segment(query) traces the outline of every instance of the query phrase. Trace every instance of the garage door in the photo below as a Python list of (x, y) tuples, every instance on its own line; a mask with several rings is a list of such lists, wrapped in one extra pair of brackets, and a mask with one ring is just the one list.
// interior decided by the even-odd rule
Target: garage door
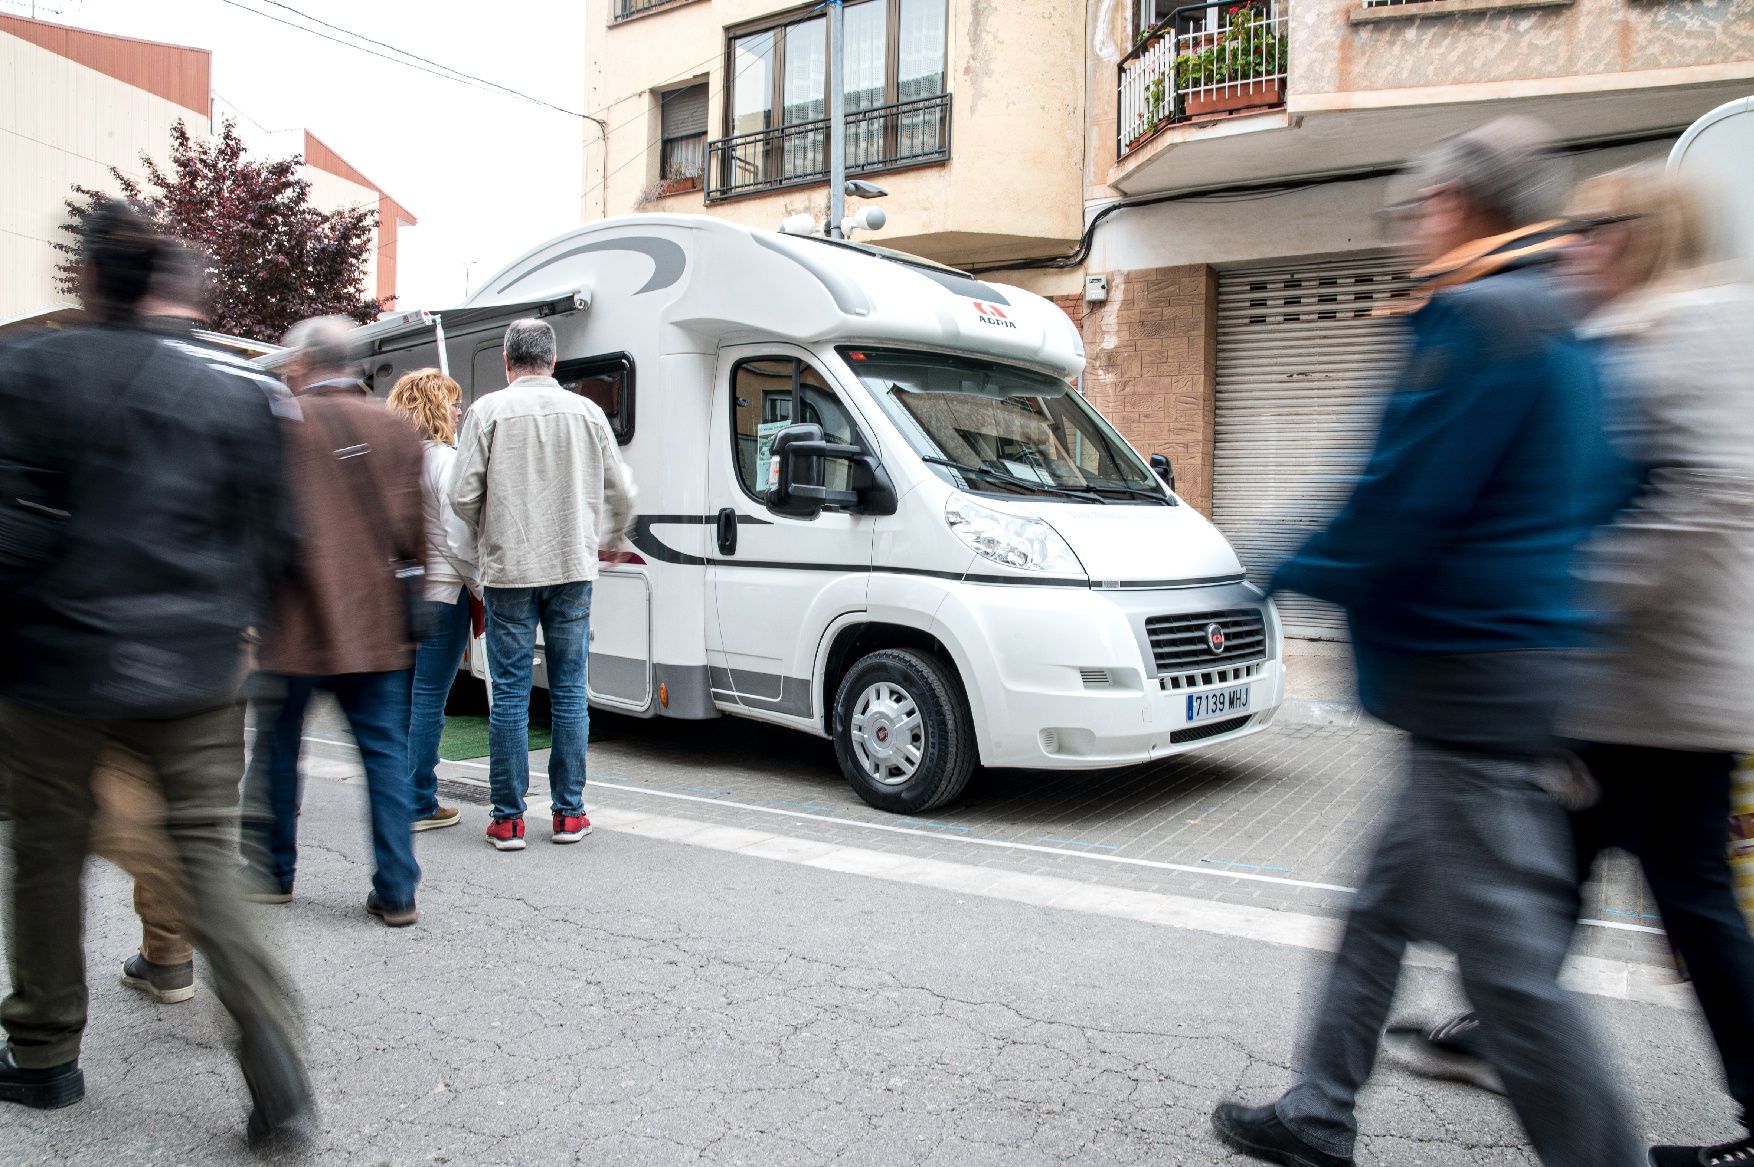
[[(1407, 297), (1412, 287), (1404, 262), (1384, 257), (1308, 263), (1220, 273), (1215, 414), (1214, 519), (1236, 548), (1252, 579), (1260, 583), (1340, 506), (1368, 453), (1382, 397), (1401, 354), (1402, 323), (1373, 314), (1379, 307)], [(1285, 596), (1279, 606), (1289, 635), (1328, 639), (1345, 637), (1344, 619), (1336, 609), (1300, 596)]]

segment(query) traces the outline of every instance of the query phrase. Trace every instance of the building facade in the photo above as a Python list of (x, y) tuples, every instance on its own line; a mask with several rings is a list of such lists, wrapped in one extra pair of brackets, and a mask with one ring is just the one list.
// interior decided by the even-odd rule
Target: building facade
[[(888, 225), (867, 240), (955, 264), (997, 261), (1070, 249), (1082, 228), (1085, 51), (1073, 30), (1083, 28), (1085, 0), (1033, 0), (1025, 5), (987, 0), (853, 0), (845, 5), (845, 100), (849, 173), (884, 187)], [(707, 212), (769, 229), (795, 213), (827, 218), (828, 32), (822, 5), (769, 0), (588, 0), (590, 33), (586, 102), (605, 124), (586, 128), (583, 218), (640, 211)]]
[[(864, 0), (846, 5), (846, 99), (851, 168), (888, 188), (889, 228), (868, 238), (1052, 296), (1082, 328), (1089, 361), (1081, 387), (1141, 452), (1169, 455), (1183, 496), (1218, 522), (1258, 579), (1324, 521), (1344, 496), (1365, 454), (1400, 341), (1398, 326), (1377, 310), (1410, 293), (1411, 279), (1374, 213), (1392, 199), (1392, 174), (1436, 139), (1509, 112), (1532, 115), (1555, 129), (1580, 176), (1665, 156), (1687, 124), (1721, 103), (1754, 93), (1754, 0), (1126, 0)], [(606, 122), (587, 130), (584, 217), (644, 210), (706, 212), (770, 228), (794, 213), (827, 211), (825, 23), (820, 5), (784, 8), (772, 0), (593, 0), (587, 102)], [(1283, 607), (1294, 634), (1342, 636), (1338, 614), (1293, 597)]]
[[(1527, 113), (1555, 129), (1580, 176), (1666, 155), (1687, 124), (1720, 104), (1754, 93), (1754, 0), (1259, 0), (1192, 7), (1153, 0), (1090, 4), (1088, 214), (1097, 222), (1077, 265), (1051, 269), (1051, 288), (1082, 326), (1090, 359), (1083, 388), (1141, 450), (1170, 454), (1184, 494), (1219, 523), (1257, 579), (1321, 524), (1343, 498), (1368, 448), (1381, 395), (1398, 356), (1399, 326), (1374, 310), (1409, 294), (1408, 264), (1396, 256), (1375, 212), (1400, 193), (1388, 173), (1437, 139), (1502, 114)], [(1311, 636), (1343, 635), (1338, 613), (1292, 596), (1283, 606), (1289, 630)], [(1106, 287), (1085, 293), (1091, 275)]]
[[(55, 285), (68, 198), (75, 185), (115, 191), (111, 166), (143, 183), (142, 152), (166, 164), (173, 126), (181, 120), (196, 137), (212, 136), (214, 103), (210, 85), (211, 57), (207, 50), (118, 37), (0, 13), (0, 181), (0, 322), (55, 309), (67, 300)], [(411, 213), (306, 130), (284, 152), (300, 154), (314, 205), (329, 210), (366, 205), (380, 212), (366, 284), (379, 299), (395, 299), (399, 230), (416, 223)]]

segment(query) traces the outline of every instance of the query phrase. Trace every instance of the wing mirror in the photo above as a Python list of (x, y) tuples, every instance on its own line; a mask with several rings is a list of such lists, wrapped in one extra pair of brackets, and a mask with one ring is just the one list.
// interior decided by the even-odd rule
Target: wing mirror
[(1175, 473), (1170, 459), (1162, 453), (1153, 453), (1149, 458), (1150, 467), (1164, 483), (1171, 492), (1175, 491)]
[[(766, 504), (770, 512), (795, 518), (814, 519), (825, 507), (836, 507), (874, 515), (895, 514), (898, 501), (891, 480), (878, 461), (861, 446), (828, 441), (820, 425), (803, 423), (787, 427), (775, 435), (771, 449), (771, 482)], [(827, 487), (827, 464), (834, 461), (850, 463), (846, 490)]]

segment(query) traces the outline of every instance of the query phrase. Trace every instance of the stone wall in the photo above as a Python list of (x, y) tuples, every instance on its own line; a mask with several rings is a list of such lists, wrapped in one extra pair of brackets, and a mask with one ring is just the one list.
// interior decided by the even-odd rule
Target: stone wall
[[(1754, 56), (1754, 0), (1575, 0), (1511, 7), (1512, 0), (1464, 0), (1465, 13), (1414, 4), (1366, 11), (1357, 0), (1301, 0), (1290, 7), (1291, 93), (1305, 95), (1483, 82), (1574, 78), (1749, 62)], [(1381, 21), (1353, 22), (1360, 12)]]
[(1217, 286), (1215, 270), (1205, 264), (1109, 272), (1109, 298), (1105, 303), (1079, 306), (1072, 319), (1080, 322), (1087, 353), (1084, 387), (1086, 395), (1142, 454), (1168, 454), (1176, 470), (1178, 493), (1208, 516), (1211, 508), (1215, 386)]

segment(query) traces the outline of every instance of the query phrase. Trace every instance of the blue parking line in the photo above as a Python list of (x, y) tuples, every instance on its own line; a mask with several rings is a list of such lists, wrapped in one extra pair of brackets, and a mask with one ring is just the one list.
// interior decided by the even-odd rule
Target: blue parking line
[(1067, 839), (1046, 835), (1039, 835), (1035, 838), (1040, 842), (1046, 842), (1058, 845), (1100, 849), (1115, 851), (1120, 849), (1117, 845), (1072, 839)]
[(1660, 914), (1650, 913), (1643, 913), (1610, 907), (1603, 907), (1602, 912), (1606, 915), (1612, 915), (1623, 916), (1634, 919), (1661, 920)]

